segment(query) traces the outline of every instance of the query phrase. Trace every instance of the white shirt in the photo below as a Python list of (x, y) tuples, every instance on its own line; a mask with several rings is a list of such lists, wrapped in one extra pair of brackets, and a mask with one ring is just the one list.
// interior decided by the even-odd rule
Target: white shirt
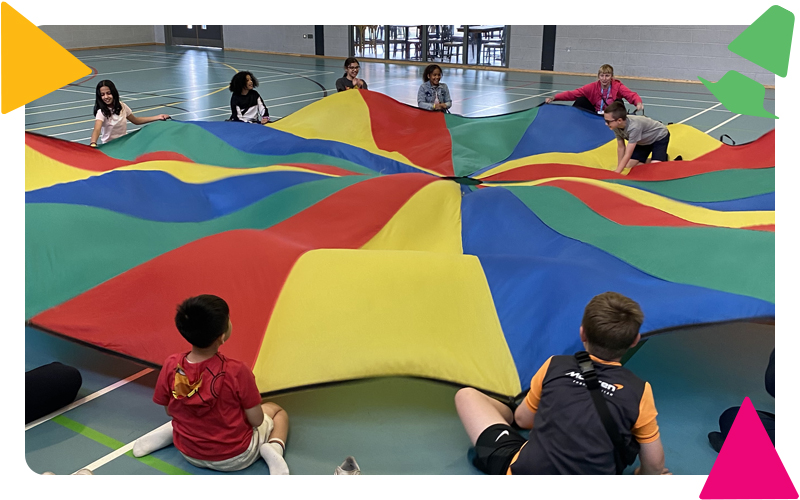
[(120, 137), (126, 134), (127, 130), (127, 117), (132, 114), (133, 114), (130, 108), (124, 103), (120, 102), (122, 108), (119, 115), (112, 113), (108, 119), (103, 115), (102, 110), (97, 110), (96, 119), (102, 121), (101, 133), (100, 138), (103, 143), (106, 143), (113, 139)]

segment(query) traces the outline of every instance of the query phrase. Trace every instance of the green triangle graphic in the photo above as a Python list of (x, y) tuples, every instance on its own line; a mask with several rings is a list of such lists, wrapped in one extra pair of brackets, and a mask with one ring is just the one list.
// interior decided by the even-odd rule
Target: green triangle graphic
[(730, 51), (782, 77), (787, 76), (794, 21), (794, 13), (775, 4), (763, 14), (728, 45)]
[(752, 79), (735, 71), (729, 71), (717, 82), (711, 82), (701, 77), (697, 77), (719, 101), (731, 112), (744, 115), (754, 116), (777, 119), (778, 117), (766, 111), (763, 106), (765, 95), (765, 89), (763, 85)]

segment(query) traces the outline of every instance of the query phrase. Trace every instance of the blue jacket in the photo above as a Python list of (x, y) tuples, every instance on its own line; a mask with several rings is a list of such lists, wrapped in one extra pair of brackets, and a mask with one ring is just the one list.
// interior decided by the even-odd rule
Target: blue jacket
[(446, 104), (449, 108), (452, 104), (451, 98), (446, 84), (440, 83), (437, 87), (433, 87), (429, 81), (424, 83), (419, 87), (417, 98), (419, 108), (429, 110), (433, 110), (433, 105), (435, 96), (434, 91), (438, 96), (439, 103)]

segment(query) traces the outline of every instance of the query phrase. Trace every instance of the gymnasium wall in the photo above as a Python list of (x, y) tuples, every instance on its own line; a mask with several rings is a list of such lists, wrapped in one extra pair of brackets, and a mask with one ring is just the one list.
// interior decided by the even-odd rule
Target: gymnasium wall
[(165, 43), (165, 34), (164, 25), (156, 25), (152, 28), (154, 28), (155, 40), (156, 43), (163, 44)]
[(325, 55), (329, 56), (346, 58), (348, 55), (348, 27), (345, 25), (324, 25), (325, 45)]
[[(155, 43), (155, 27), (151, 25), (119, 25), (83, 26), (71, 25), (67, 26), (59, 25), (38, 27), (44, 32), (65, 48), (70, 49), (119, 45)], [(161, 27), (162, 39), (163, 44), (163, 27)]]
[[(303, 38), (303, 34), (314, 34), (314, 25), (258, 26), (236, 25), (234, 26), (223, 26), (223, 39), (225, 48), (308, 55), (315, 55), (315, 39)], [(346, 50), (346, 39), (342, 42)], [(328, 53), (328, 43), (325, 47)], [(327, 33), (328, 27), (324, 29)]]
[[(727, 45), (743, 31), (747, 26), (581, 26), (559, 25), (556, 29), (555, 58), (554, 71), (596, 74), (601, 64), (607, 63), (613, 65), (616, 74), (621, 75), (697, 81), (698, 76), (717, 82), (728, 70), (735, 70), (763, 84), (775, 85), (775, 78), (773, 74), (729, 51)], [(513, 59), (515, 43), (528, 44), (529, 33), (524, 26), (511, 26), (511, 67), (518, 69), (540, 69), (540, 58), (532, 61)]]
[(509, 44), (509, 68), (522, 69), (541, 69), (543, 34), (543, 25), (517, 25), (511, 26)]

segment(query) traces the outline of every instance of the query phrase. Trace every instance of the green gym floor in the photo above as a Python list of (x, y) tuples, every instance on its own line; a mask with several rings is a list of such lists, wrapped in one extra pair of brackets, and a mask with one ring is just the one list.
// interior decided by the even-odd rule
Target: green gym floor
[[(230, 115), (228, 84), (235, 71), (250, 70), (260, 82), (259, 90), (274, 121), (335, 92), (334, 81), (343, 74), (342, 60), (182, 47), (148, 46), (79, 51), (73, 53), (97, 73), (26, 105), (26, 130), (87, 144), (93, 123), (92, 109), (96, 83), (102, 79), (113, 79), (123, 99), (139, 117), (167, 113), (177, 120), (223, 120)], [(434, 381), (408, 378), (379, 378), (291, 392), (270, 398), (288, 411), (291, 428), (285, 457), (292, 473), (330, 475), (348, 454), (355, 456), (364, 474), (480, 474), (468, 461), (469, 441), (459, 422), (452, 399), (458, 387)], [(77, 401), (61, 414), (25, 429), (25, 458), (32, 471), (70, 474), (87, 466), (98, 475), (129, 474), (221, 474), (189, 465), (172, 446), (140, 460), (122, 452), (138, 437), (166, 422), (168, 417), (151, 399), (157, 372), (145, 366), (27, 327), (25, 333), (25, 370), (57, 361), (79, 368), (84, 382)], [(774, 400), (765, 392), (763, 379), (769, 355), (775, 344), (774, 326), (736, 323), (690, 328), (649, 338), (626, 365), (653, 386), (667, 465), (675, 474), (708, 474), (717, 456), (705, 438), (723, 411), (749, 397), (757, 409), (774, 411)], [(445, 67), (442, 81), (451, 89), (454, 113), (475, 117), (502, 114), (534, 107), (556, 91), (572, 89), (591, 81), (592, 77), (452, 68)], [(643, 98), (647, 115), (663, 122), (686, 123), (716, 138), (726, 134), (738, 144), (750, 141), (775, 127), (773, 120), (730, 114), (702, 85), (627, 79), (620, 78)], [(423, 66), (361, 61), (361, 74), (371, 89), (414, 106)], [(237, 474), (268, 474), (266, 465), (261, 461)], [(765, 108), (774, 113), (774, 90), (768, 89)]]

